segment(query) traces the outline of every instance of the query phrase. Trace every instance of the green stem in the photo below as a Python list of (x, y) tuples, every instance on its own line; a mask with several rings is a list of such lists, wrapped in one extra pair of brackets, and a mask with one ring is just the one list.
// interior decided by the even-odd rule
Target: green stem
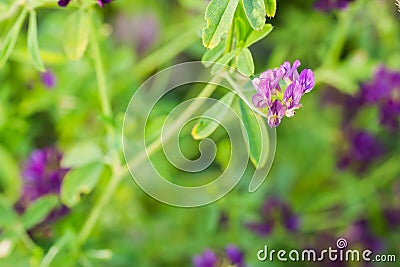
[[(113, 175), (106, 186), (106, 191), (102, 195), (98, 202), (96, 203), (84, 225), (79, 233), (78, 242), (81, 246), (86, 241), (98, 220), (104, 208), (108, 203), (121, 182), (128, 174), (127, 168), (124, 168), (115, 166), (114, 168)], [(206, 86), (204, 88), (196, 98), (200, 98), (193, 102), (177, 120), (167, 131), (168, 131), (164, 137), (164, 142), (173, 137), (177, 129), (176, 128), (188, 119), (204, 102), (206, 97), (210, 96), (217, 87), (216, 83), (222, 78), (216, 77)], [(161, 138), (151, 143), (147, 150), (143, 152), (133, 159), (130, 166), (135, 167), (139, 166), (147, 157), (159, 150), (162, 144)]]
[(91, 211), (87, 219), (84, 224), (79, 233), (78, 240), (78, 244), (81, 246), (86, 242), (98, 220), (105, 206), (108, 204), (120, 183), (124, 177), (123, 173), (120, 167), (114, 166), (113, 171), (113, 175), (111, 176), (109, 181), (104, 192), (96, 203), (94, 207)]
[[(106, 126), (107, 132), (107, 136), (109, 140), (112, 162), (112, 175), (104, 193), (95, 205), (88, 218), (81, 229), (78, 239), (79, 246), (85, 243), (93, 229), (104, 207), (110, 200), (121, 180), (122, 176), (120, 175), (121, 163), (117, 152), (113, 146), (113, 141), (116, 138), (114, 129), (112, 125), (108, 124)], [(112, 119), (112, 111), (109, 96), (108, 94), (106, 77), (102, 61), (99, 47), (99, 43), (94, 20), (92, 20), (91, 31), (91, 48), (95, 69), (99, 91), (99, 96), (103, 115), (109, 119)]]
[[(162, 142), (166, 142), (172, 138), (176, 133), (177, 128), (190, 118), (190, 117), (195, 111), (199, 109), (206, 100), (206, 98), (210, 96), (215, 90), (218, 82), (222, 79), (222, 76), (215, 76), (204, 88), (195, 99), (174, 123), (169, 129), (166, 129), (166, 133), (163, 136), (163, 140), (161, 140), (161, 137), (151, 143), (146, 150), (141, 152), (138, 156), (129, 161), (128, 165), (132, 168), (133, 167), (138, 167), (143, 161), (154, 153), (158, 151), (162, 146)], [(123, 174), (124, 175), (128, 174), (126, 169)]]
[(230, 27), (226, 41), (224, 54), (228, 54), (231, 51), (232, 47), (233, 38), (234, 30), (234, 23), (232, 23), (231, 27)]
[(99, 42), (95, 25), (95, 23), (92, 19), (91, 32), (91, 43), (90, 41), (91, 47), (92, 56), (94, 63), (95, 71), (99, 90), (99, 94), (102, 111), (104, 116), (111, 118), (112, 116), (111, 104), (110, 103), (107, 88), (106, 76), (105, 74), (99, 47)]
[(34, 241), (31, 238), (26, 232), (25, 229), (20, 233), (20, 238), (21, 240), (29, 251), (33, 251), (37, 249), (38, 248)]
[(17, 12), (19, 7), (23, 5), (25, 2), (25, 0), (17, 0), (13, 2), (13, 3), (10, 7), (8, 11), (0, 15), (0, 22), (1, 22), (10, 18)]

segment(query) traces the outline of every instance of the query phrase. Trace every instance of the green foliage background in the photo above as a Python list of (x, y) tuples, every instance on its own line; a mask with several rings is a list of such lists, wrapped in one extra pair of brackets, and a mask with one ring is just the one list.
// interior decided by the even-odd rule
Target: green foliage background
[[(5, 255), (0, 255), (0, 266), (191, 266), (191, 257), (209, 247), (220, 253), (229, 242), (236, 244), (245, 252), (248, 266), (266, 266), (257, 260), (256, 252), (266, 244), (273, 248), (300, 249), (313, 243), (319, 234), (326, 233), (336, 237), (343, 236), (355, 220), (366, 219), (371, 223), (374, 234), (382, 240), (388, 253), (395, 253), (400, 261), (400, 227), (389, 228), (382, 215), (384, 209), (400, 209), (400, 200), (393, 190), (400, 177), (399, 138), (391, 138), (385, 141), (392, 150), (376, 162), (361, 176), (349, 170), (339, 171), (336, 166), (339, 155), (347, 145), (341, 129), (342, 114), (339, 107), (325, 107), (322, 103), (322, 94), (333, 87), (346, 94), (356, 94), (360, 83), (370, 80), (378, 64), (400, 71), (400, 16), (393, 1), (355, 0), (347, 10), (322, 13), (313, 9), (313, 1), (278, 1), (275, 18), (266, 18), (267, 25), (260, 24), (260, 15), (248, 13), (241, 1), (213, 1), (216, 7), (206, 13), (207, 1), (176, 0), (114, 1), (103, 9), (97, 6), (96, 1), (72, 1), (67, 8), (58, 8), (56, 1), (44, 0), (26, 1), (0, 0), (0, 243), (10, 245)], [(301, 59), (302, 67), (314, 69), (317, 84), (312, 94), (303, 99), (303, 108), (291, 119), (286, 120), (277, 128), (278, 142), (274, 165), (264, 185), (252, 195), (247, 192), (248, 180), (244, 179), (231, 193), (216, 203), (199, 208), (185, 209), (166, 206), (146, 196), (128, 175), (123, 159), (120, 138), (124, 113), (132, 94), (147, 77), (159, 70), (177, 63), (203, 58), (232, 65), (250, 77), (287, 60)], [(25, 214), (17, 215), (12, 206), (20, 197), (22, 166), (33, 149), (54, 145), (66, 152), (62, 164), (72, 168), (59, 198), (49, 196), (39, 199)], [(259, 207), (266, 197), (277, 195), (289, 203), (300, 219), (300, 231), (291, 234), (279, 227), (268, 237), (256, 236), (245, 227), (246, 222), (257, 220)], [(167, 164), (161, 153), (156, 153), (153, 160), (160, 162), (160, 169), (178, 183), (200, 184), (211, 180), (226, 167), (230, 145), (225, 135), (218, 129), (210, 135), (217, 140), (218, 155), (211, 169), (194, 177), (184, 176)], [(169, 110), (182, 101), (197, 94), (195, 88), (186, 89), (167, 99), (149, 125), (149, 135), (156, 135)], [(71, 208), (70, 213), (50, 225), (46, 231), (27, 232), (44, 219), (52, 208), (63, 203)], [(211, 30), (222, 35), (208, 37), (204, 13), (209, 20), (224, 4), (235, 6), (227, 16), (226, 24)], [(370, 108), (357, 117), (357, 125), (376, 133), (380, 132), (376, 109)], [(181, 141), (184, 153), (193, 158), (198, 156), (197, 141), (191, 137), (189, 126)], [(55, 87), (50, 91), (41, 83), (40, 72), (46, 68), (54, 72), (57, 80)], [(155, 35), (142, 51), (141, 43), (149, 32)], [(218, 89), (211, 97), (221, 98), (224, 92)], [(272, 262), (267, 266), (287, 266), (286, 263)], [(267, 4), (266, 13), (273, 17), (273, 11)], [(228, 223), (221, 223), (221, 217), (228, 217)], [(297, 263), (296, 266), (309, 266), (311, 263)], [(237, 31), (229, 33), (232, 23)], [(202, 44), (214, 49), (208, 51)]]

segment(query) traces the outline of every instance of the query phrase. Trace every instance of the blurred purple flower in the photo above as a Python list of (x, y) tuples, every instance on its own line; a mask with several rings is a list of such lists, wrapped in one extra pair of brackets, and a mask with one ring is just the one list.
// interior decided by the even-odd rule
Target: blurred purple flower
[(366, 103), (373, 105), (377, 105), (380, 110), (380, 121), (381, 125), (385, 126), (389, 129), (395, 131), (399, 129), (400, 111), (400, 72), (393, 71), (381, 66), (376, 70), (374, 78), (370, 82), (363, 84), (361, 88), (360, 93)]
[(346, 236), (347, 241), (351, 244), (356, 244), (361, 245), (363, 249), (367, 249), (371, 250), (375, 252), (382, 251), (383, 247), (382, 241), (378, 238), (374, 234), (371, 230), (367, 220), (359, 220), (352, 224), (347, 231)]
[(97, 1), (99, 6), (103, 8), (105, 4), (107, 4), (113, 1), (114, 0), (99, 0)]
[(293, 232), (297, 231), (299, 226), (299, 220), (297, 216), (293, 212), (289, 205), (281, 200), (275, 197), (269, 197), (263, 204), (260, 211), (261, 222), (255, 222), (247, 223), (247, 227), (252, 231), (257, 234), (264, 236), (269, 235), (272, 231), (275, 226), (281, 223), (287, 231)]
[(314, 4), (314, 8), (321, 11), (325, 12), (329, 12), (335, 9), (344, 9), (347, 7), (350, 2), (355, 1), (353, 0), (317, 0)]
[(64, 7), (68, 5), (71, 0), (59, 0), (58, 3), (58, 4), (60, 7)]
[(350, 133), (350, 141), (349, 148), (345, 154), (341, 157), (338, 163), (338, 168), (343, 169), (350, 167), (355, 167), (357, 171), (362, 172), (375, 160), (381, 156), (384, 153), (385, 149), (375, 136), (365, 131), (359, 131)]
[(388, 128), (393, 131), (395, 131), (400, 128), (399, 127), (400, 109), (400, 101), (396, 103), (392, 100), (389, 100), (381, 106), (380, 113), (380, 121), (381, 125), (385, 125)]
[(231, 244), (226, 247), (225, 253), (227, 258), (231, 265), (233, 265), (237, 267), (245, 267), (244, 258), (243, 252), (239, 250), (239, 248), (234, 245)]
[(217, 263), (217, 257), (213, 251), (208, 249), (204, 251), (203, 254), (194, 256), (193, 261), (193, 265), (196, 267), (215, 267)]
[(395, 227), (399, 227), (400, 225), (400, 208), (388, 208), (384, 210), (384, 216), (388, 225), (391, 229)]
[[(298, 59), (292, 65), (288, 62), (284, 62), (280, 67), (272, 70), (268, 70), (260, 74), (258, 78), (254, 78), (252, 82), (253, 86), (256, 91), (252, 98), (253, 105), (264, 113), (267, 113), (269, 127), (277, 127), (284, 116), (290, 117), (294, 116), (296, 110), (302, 107), (300, 103), (302, 95), (311, 91), (314, 86), (314, 73), (309, 69), (305, 69), (299, 74), (297, 70), (301, 63)], [(281, 86), (284, 86), (286, 84), (282, 95), (282, 90)]]
[(194, 256), (193, 259), (193, 265), (196, 267), (215, 267), (220, 266), (221, 263), (226, 261), (230, 266), (241, 267), (246, 267), (244, 260), (244, 256), (243, 252), (239, 250), (237, 246), (231, 244), (226, 246), (224, 258), (218, 258), (214, 252), (209, 249), (205, 250), (202, 254)]
[[(59, 6), (62, 7), (66, 7), (69, 3), (72, 0), (59, 0), (58, 3)], [(97, 0), (99, 6), (103, 8), (105, 4), (107, 4), (113, 1), (114, 0)]]
[(114, 23), (115, 32), (117, 39), (130, 45), (134, 46), (138, 54), (142, 55), (146, 53), (156, 41), (159, 36), (160, 31), (160, 27), (158, 19), (156, 15), (152, 13), (148, 13), (146, 14), (138, 14), (132, 17), (129, 17), (122, 14), (118, 15)]
[(49, 89), (55, 88), (54, 87), (56, 83), (56, 78), (53, 72), (48, 70), (42, 73), (41, 74), (41, 78), (42, 82), (46, 88), (47, 87)]
[(380, 101), (384, 101), (390, 99), (396, 98), (400, 98), (399, 92), (400, 88), (400, 72), (392, 71), (388, 69), (381, 65), (376, 71), (374, 77), (370, 82), (363, 84), (361, 90), (367, 102), (372, 103), (379, 103)]
[[(43, 149), (34, 150), (29, 157), (22, 172), (23, 182), (22, 193), (20, 199), (16, 205), (16, 211), (22, 212), (34, 201), (40, 197), (49, 194), (59, 194), (63, 178), (69, 169), (61, 167), (60, 164), (62, 157), (62, 153), (54, 148), (45, 148)], [(49, 217), (54, 218), (64, 215), (67, 210), (67, 208), (63, 206), (58, 210), (54, 211)]]

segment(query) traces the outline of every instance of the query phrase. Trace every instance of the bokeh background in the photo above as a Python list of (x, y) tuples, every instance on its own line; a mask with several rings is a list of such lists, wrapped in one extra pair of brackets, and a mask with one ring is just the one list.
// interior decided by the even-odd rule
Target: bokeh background
[[(55, 1), (44, 1), (37, 10), (38, 38), (42, 57), (47, 70), (42, 74), (33, 68), (27, 50), (27, 24), (23, 25), (9, 60), (0, 71), (0, 266), (191, 266), (204, 267), (213, 265), (193, 265), (193, 257), (211, 249), (218, 259), (218, 266), (232, 264), (225, 250), (234, 251), (240, 259), (235, 266), (387, 266), (397, 266), (396, 263), (311, 263), (259, 262), (255, 254), (266, 245), (272, 249), (335, 248), (338, 237), (346, 238), (351, 248), (370, 249), (376, 253), (395, 254), (400, 262), (400, 127), (400, 15), (393, 0), (354, 0), (346, 7), (323, 3), (328, 1), (278, 1), (276, 18), (266, 20), (275, 28), (266, 38), (251, 47), (256, 67), (256, 73), (299, 59), (303, 68), (312, 68), (317, 82), (313, 92), (302, 100), (303, 107), (292, 119), (285, 119), (277, 129), (277, 149), (272, 169), (262, 187), (252, 195), (247, 192), (247, 175), (230, 194), (215, 203), (203, 207), (186, 209), (167, 206), (154, 200), (141, 191), (129, 175), (125, 175), (113, 193), (104, 198), (118, 169), (113, 167), (113, 158), (123, 160), (120, 137), (125, 110), (133, 93), (143, 81), (156, 71), (180, 62), (200, 60), (206, 49), (202, 46), (200, 34), (208, 1), (196, 0), (116, 0), (102, 7), (95, 5), (90, 15), (96, 18), (95, 28), (113, 114), (104, 115), (96, 77), (96, 60), (91, 60), (96, 47), (90, 46), (80, 60), (69, 60), (63, 49), (73, 35), (79, 36), (79, 29), (89, 27), (83, 19), (77, 23), (75, 34), (70, 34), (71, 14), (87, 1), (72, 1), (68, 7), (60, 8)], [(227, 164), (230, 140), (218, 130), (214, 135), (218, 149), (216, 160), (210, 169), (183, 179), (196, 179), (187, 183), (203, 183), (222, 171)], [(169, 111), (183, 100), (195, 96), (196, 90), (186, 86), (176, 94), (168, 97), (149, 126), (149, 135), (157, 133)], [(0, 0), (0, 40), (4, 41), (16, 18), (6, 15), (14, 1)], [(64, 175), (75, 170), (75, 183), (84, 180), (77, 194), (59, 197)], [(194, 159), (199, 156), (198, 143), (189, 135), (182, 137), (182, 149), (187, 156)], [(89, 232), (85, 227), (89, 217), (104, 199), (108, 199), (100, 208)], [(159, 167), (172, 178), (178, 176), (178, 171), (168, 164)], [(33, 209), (28, 208), (45, 196), (44, 200)], [(153, 157), (164, 165), (160, 152)], [(118, 154), (114, 157), (109, 147), (114, 147)], [(218, 90), (212, 97), (218, 98), (223, 95)]]

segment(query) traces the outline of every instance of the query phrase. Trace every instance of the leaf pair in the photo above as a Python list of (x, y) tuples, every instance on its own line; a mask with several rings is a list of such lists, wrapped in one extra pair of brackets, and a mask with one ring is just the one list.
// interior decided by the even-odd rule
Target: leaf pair
[[(227, 65), (235, 58), (234, 64), (241, 73), (247, 76), (253, 75), (255, 70), (253, 58), (251, 52), (248, 47), (261, 40), (271, 32), (273, 28), (271, 24), (266, 24), (261, 31), (251, 31), (250, 34), (246, 35), (246, 39), (235, 49), (224, 55), (224, 42), (219, 43), (216, 47), (210, 50), (206, 51), (202, 58), (203, 63), (206, 67), (210, 67), (214, 62), (219, 64), (214, 65), (211, 72), (216, 73), (225, 65)], [(235, 29), (240, 30), (239, 25)], [(245, 35), (244, 33), (241, 35)]]
[(61, 199), (62, 203), (70, 207), (72, 207), (79, 203), (81, 194), (89, 194), (97, 184), (104, 170), (104, 165), (101, 161), (102, 154), (100, 148), (93, 142), (78, 144), (78, 145), (66, 151), (65, 155), (62, 161), (62, 165), (68, 167), (72, 168), (66, 175), (64, 178), (61, 189)]
[[(205, 15), (205, 19), (207, 24), (202, 33), (203, 44), (206, 48), (213, 49), (220, 43), (223, 35), (228, 32), (232, 25), (236, 10), (239, 4), (239, 0), (212, 0), (208, 6)], [(240, 0), (247, 19), (251, 26), (255, 31), (259, 31), (263, 30), (265, 23), (265, 16), (274, 17), (276, 12), (276, 0)]]

